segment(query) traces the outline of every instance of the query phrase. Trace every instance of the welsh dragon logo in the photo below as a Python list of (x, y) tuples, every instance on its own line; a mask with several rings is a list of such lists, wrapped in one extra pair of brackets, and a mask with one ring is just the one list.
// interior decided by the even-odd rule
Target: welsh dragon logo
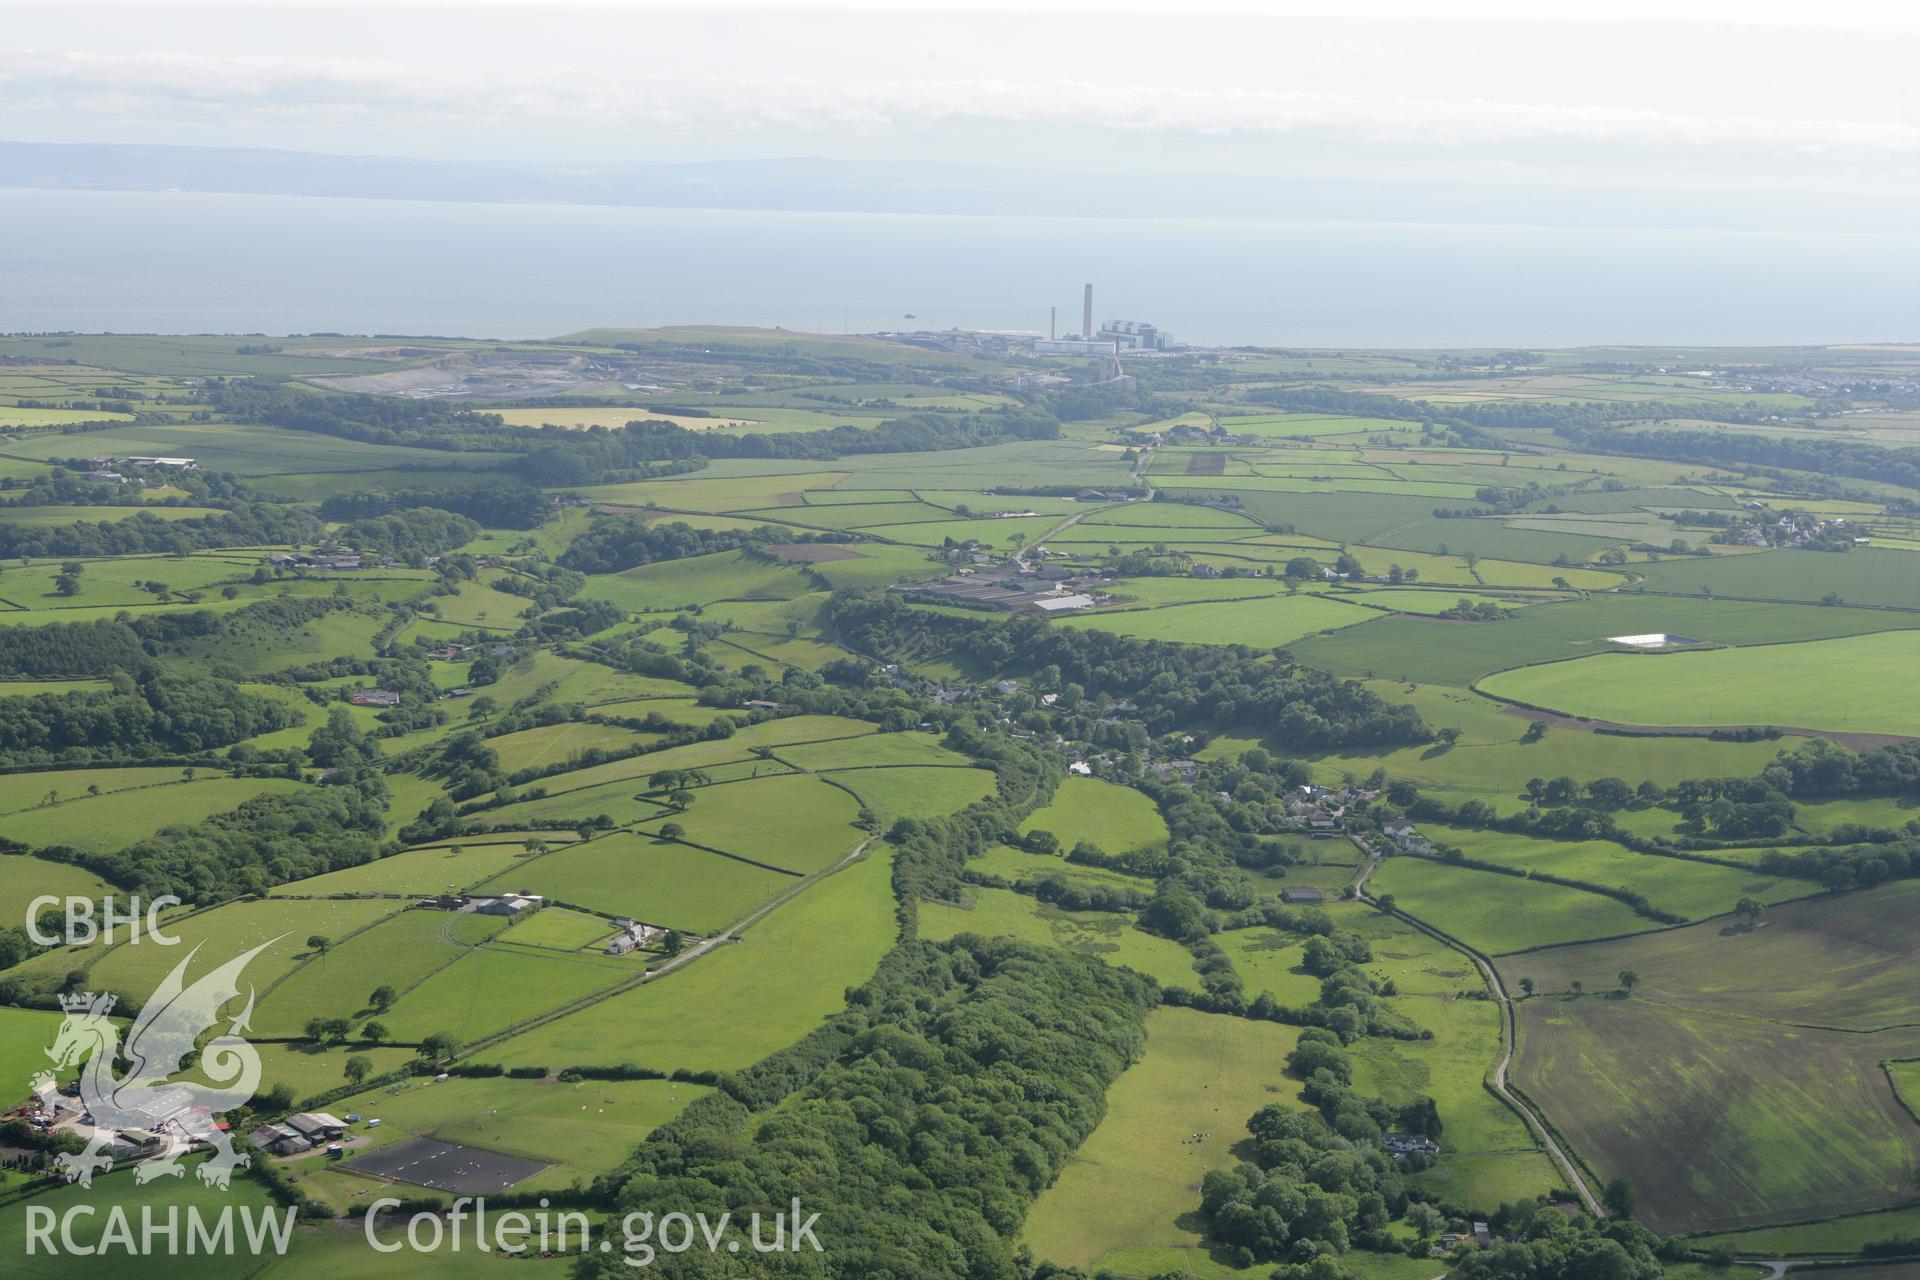
[(234, 1169), (251, 1163), (251, 1156), (234, 1150), (229, 1134), (216, 1127), (214, 1115), (245, 1103), (255, 1094), (262, 1070), (258, 1052), (240, 1033), (247, 1030), (255, 996), (249, 984), (245, 1008), (199, 1050), (199, 1073), (216, 1084), (170, 1078), (184, 1070), (203, 1033), (222, 1022), (222, 1007), (239, 996), (239, 976), (251, 960), (278, 939), (271, 939), (186, 985), (186, 971), (203, 943), (195, 946), (156, 989), (128, 1030), (125, 1043), (109, 1016), (117, 997), (111, 994), (79, 993), (61, 997), (65, 1016), (47, 1053), (54, 1070), (36, 1074), (36, 1085), (86, 1059), (78, 1080), (81, 1102), (97, 1127), (87, 1149), (55, 1158), (68, 1181), (90, 1187), (93, 1173), (115, 1163), (106, 1153), (113, 1132), (134, 1127), (178, 1135), (160, 1155), (137, 1165), (134, 1181), (143, 1184), (161, 1176), (184, 1176), (180, 1159), (196, 1141), (212, 1145), (215, 1154), (197, 1168), (197, 1176), (209, 1186), (227, 1189)]

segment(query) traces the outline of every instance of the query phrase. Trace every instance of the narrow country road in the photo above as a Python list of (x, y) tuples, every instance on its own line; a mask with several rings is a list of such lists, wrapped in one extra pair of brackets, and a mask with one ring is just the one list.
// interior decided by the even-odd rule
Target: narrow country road
[[(1493, 965), (1485, 957), (1434, 927), (1396, 908), (1390, 912), (1428, 935), (1471, 958), (1500, 1006), (1502, 1026), (1502, 1052), (1488, 1084), (1493, 1093), (1517, 1112), (1560, 1169), (1589, 1212), (1601, 1220), (1609, 1216), (1579, 1170), (1531, 1104), (1508, 1089), (1508, 1073), (1517, 1042), (1517, 1025), (1512, 1001)], [(1366, 858), (1352, 885), (1358, 898), (1377, 907), (1379, 903), (1368, 892), (1365, 884), (1378, 865), (1381, 856), (1354, 838)]]

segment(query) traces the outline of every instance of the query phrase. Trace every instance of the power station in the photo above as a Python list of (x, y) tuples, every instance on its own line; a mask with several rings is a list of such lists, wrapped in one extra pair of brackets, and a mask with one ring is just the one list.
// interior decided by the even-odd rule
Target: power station
[(1093, 283), (1083, 285), (1082, 324), (1078, 337), (1060, 337), (1057, 332), (1057, 307), (1050, 308), (1047, 338), (1034, 340), (1032, 349), (1035, 354), (1101, 357), (1114, 357), (1124, 352), (1167, 351), (1177, 346), (1172, 335), (1145, 321), (1113, 320), (1096, 329), (1094, 321)]

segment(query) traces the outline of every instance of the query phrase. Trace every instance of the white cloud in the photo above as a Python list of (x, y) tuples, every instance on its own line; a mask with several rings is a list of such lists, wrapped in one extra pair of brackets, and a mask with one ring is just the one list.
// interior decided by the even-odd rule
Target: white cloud
[(522, 132), (579, 128), (749, 129), (909, 131), (943, 125), (1050, 126), (1203, 136), (1335, 137), (1368, 146), (1473, 149), (1538, 144), (1599, 144), (1708, 152), (1723, 149), (1858, 162), (1920, 159), (1920, 125), (1898, 121), (1840, 120), (1681, 112), (1652, 106), (1346, 95), (1318, 91), (1194, 85), (1118, 87), (1081, 80), (726, 78), (647, 75), (566, 80), (543, 73), (477, 74), (374, 59), (234, 57), (159, 52), (125, 56), (0, 51), (0, 104), (8, 113), (170, 111), (189, 118), (240, 114), (258, 120), (298, 121), (318, 114), (376, 119), (387, 133), (421, 121), (460, 125), (479, 131), (509, 124)]

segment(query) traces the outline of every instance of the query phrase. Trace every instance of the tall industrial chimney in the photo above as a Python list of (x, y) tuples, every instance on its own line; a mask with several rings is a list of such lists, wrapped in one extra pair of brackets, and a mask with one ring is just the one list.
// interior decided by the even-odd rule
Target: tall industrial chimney
[(1090, 341), (1094, 338), (1093, 307), (1093, 286), (1091, 282), (1084, 285), (1083, 304), (1083, 340)]
[(1049, 340), (1054, 340), (1057, 336), (1056, 332), (1057, 322), (1057, 307), (1050, 307), (1049, 334)]

